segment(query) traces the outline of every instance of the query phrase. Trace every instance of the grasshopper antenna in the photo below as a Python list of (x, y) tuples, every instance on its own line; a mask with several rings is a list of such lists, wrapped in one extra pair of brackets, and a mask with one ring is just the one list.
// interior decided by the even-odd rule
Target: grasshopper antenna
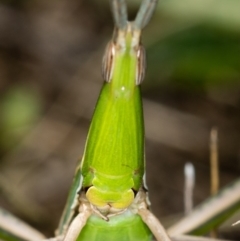
[(148, 23), (152, 16), (158, 2), (158, 0), (143, 0), (139, 10), (137, 14), (136, 18), (133, 24), (135, 28), (140, 30), (144, 28)]
[(110, 3), (111, 3), (111, 7), (113, 14), (115, 24), (117, 27), (118, 28), (122, 30), (127, 26), (128, 17), (127, 12), (127, 8), (125, 0), (111, 0)]

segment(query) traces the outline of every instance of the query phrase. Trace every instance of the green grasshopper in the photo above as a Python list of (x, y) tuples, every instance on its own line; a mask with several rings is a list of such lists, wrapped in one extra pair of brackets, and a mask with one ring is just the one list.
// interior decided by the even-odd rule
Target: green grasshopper
[(76, 173), (66, 206), (57, 231), (57, 236), (65, 241), (106, 240), (141, 240), (145, 241), (152, 240), (152, 232), (158, 241), (170, 240), (164, 229), (148, 208), (147, 188), (144, 184), (145, 161), (144, 156), (144, 130), (143, 115), (140, 85), (144, 78), (145, 72), (145, 51), (140, 42), (141, 30), (147, 25), (157, 4), (157, 0), (143, 0), (136, 18), (132, 23), (127, 20), (127, 8), (124, 0), (112, 0), (111, 4), (116, 27), (112, 39), (106, 47), (102, 65), (102, 71), (105, 82), (102, 88), (91, 123), (81, 164), (77, 168)]

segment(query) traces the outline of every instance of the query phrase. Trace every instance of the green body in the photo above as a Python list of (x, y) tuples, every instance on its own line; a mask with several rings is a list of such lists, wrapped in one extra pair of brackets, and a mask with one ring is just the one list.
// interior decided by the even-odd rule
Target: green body
[[(86, 197), (90, 204), (100, 210), (106, 207), (121, 213), (133, 203), (135, 195), (142, 186), (143, 182), (143, 175), (145, 170), (144, 153), (144, 129), (142, 103), (140, 86), (136, 84), (137, 73), (139, 62), (136, 49), (132, 49), (132, 36), (131, 32), (127, 32), (124, 42), (124, 49), (115, 44), (114, 53), (109, 60), (112, 60), (106, 71), (111, 72), (110, 79), (105, 82), (102, 88), (94, 113), (91, 123), (82, 160), (77, 170), (73, 185), (69, 195), (68, 201), (58, 229), (58, 235), (64, 234), (68, 225), (76, 214), (72, 211), (77, 208), (76, 202), (80, 189), (86, 193)], [(125, 220), (122, 215), (117, 214), (113, 219), (119, 218), (119, 227), (126, 226), (126, 235), (126, 240), (132, 240), (127, 238), (130, 231), (138, 237), (139, 233), (143, 233), (143, 240), (148, 240), (151, 233), (139, 216), (135, 214)], [(95, 231), (104, 236), (101, 240), (105, 240), (106, 232), (96, 231), (104, 229), (108, 230), (109, 226), (116, 237), (118, 228), (117, 222), (114, 222), (116, 227), (112, 228), (112, 217), (109, 221), (102, 220), (99, 216), (95, 219), (93, 214), (82, 231), (85, 235), (93, 226)], [(106, 55), (111, 54), (112, 48), (106, 50)], [(129, 228), (129, 220), (133, 221), (132, 228)], [(79, 240), (85, 240), (80, 234)], [(100, 221), (96, 224), (96, 220)], [(87, 240), (95, 240), (91, 238)]]
[[(134, 85), (134, 78), (129, 70), (130, 67), (126, 66), (123, 70), (119, 80), (113, 79), (111, 83), (105, 83), (101, 92), (92, 121), (87, 141), (82, 165), (83, 187), (94, 186), (87, 191), (93, 192), (94, 198), (103, 200), (97, 200), (99, 206), (104, 205), (110, 202), (117, 207), (128, 206), (131, 202), (134, 194), (131, 189), (137, 190), (141, 187), (144, 168), (143, 123), (141, 98), (139, 86)], [(116, 81), (120, 82), (118, 86), (114, 86)], [(126, 59), (130, 58), (127, 54)]]
[[(142, 106), (140, 87), (135, 84), (137, 59), (130, 48), (126, 51), (116, 53), (114, 70), (112, 79), (109, 83), (105, 83), (100, 94), (92, 120), (82, 162), (83, 188), (90, 187), (86, 194), (89, 200), (99, 207), (107, 205), (117, 208), (124, 208), (129, 206), (132, 202), (134, 198), (133, 188), (137, 192), (142, 185), (142, 180), (144, 172), (144, 136)], [(105, 241), (112, 240), (116, 241), (133, 240), (144, 241), (151, 240), (152, 235), (149, 229), (139, 216), (129, 211), (122, 214), (111, 217), (109, 221), (105, 221), (98, 216), (93, 214), (88, 220), (86, 225), (81, 232), (78, 241), (93, 240)]]
[(123, 214), (111, 217), (109, 221), (107, 222), (95, 215), (93, 215), (89, 218), (87, 223), (81, 232), (77, 240), (78, 241), (90, 241), (88, 240), (95, 241), (93, 240), (102, 241), (148, 241), (152, 240), (152, 236), (151, 232), (147, 226), (142, 220), (139, 215), (132, 214), (131, 212), (126, 212)]

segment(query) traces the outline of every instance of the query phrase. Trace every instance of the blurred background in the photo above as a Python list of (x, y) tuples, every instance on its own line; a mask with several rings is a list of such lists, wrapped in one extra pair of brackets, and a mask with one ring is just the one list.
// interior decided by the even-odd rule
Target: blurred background
[[(48, 235), (52, 235), (61, 214), (74, 173), (77, 162), (81, 157), (92, 113), (102, 84), (101, 69), (101, 60), (106, 45), (112, 35), (113, 23), (108, 0), (51, 0), (0, 0), (0, 205), (4, 207)], [(219, 132), (220, 180), (221, 187), (239, 177), (240, 168), (240, 0), (161, 0), (153, 19), (144, 31), (142, 41), (147, 50), (147, 74), (142, 86), (146, 129), (146, 144), (147, 178), (153, 211), (163, 222), (171, 217), (183, 213), (183, 192), (184, 180), (183, 169), (186, 162), (191, 162), (195, 165), (196, 185), (194, 192), (194, 205), (198, 204), (210, 195), (209, 136), (212, 127), (217, 127)], [(134, 19), (141, 0), (132, 0), (128, 3), (130, 19)], [(234, 232), (228, 228), (222, 229), (226, 237), (231, 238)], [(237, 226), (233, 235), (240, 235)]]

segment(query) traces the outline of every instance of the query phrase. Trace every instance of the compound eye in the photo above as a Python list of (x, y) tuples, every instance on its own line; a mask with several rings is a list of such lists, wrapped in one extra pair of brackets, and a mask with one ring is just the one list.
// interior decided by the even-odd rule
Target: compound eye
[(144, 79), (145, 75), (146, 67), (146, 57), (145, 48), (141, 45), (138, 46), (137, 55), (138, 63), (136, 71), (136, 85), (137, 85), (141, 84)]
[(106, 82), (110, 82), (112, 78), (113, 66), (113, 59), (115, 55), (115, 46), (113, 42), (110, 42), (107, 46), (105, 50), (105, 53), (103, 57), (102, 64), (102, 74), (103, 78)]

